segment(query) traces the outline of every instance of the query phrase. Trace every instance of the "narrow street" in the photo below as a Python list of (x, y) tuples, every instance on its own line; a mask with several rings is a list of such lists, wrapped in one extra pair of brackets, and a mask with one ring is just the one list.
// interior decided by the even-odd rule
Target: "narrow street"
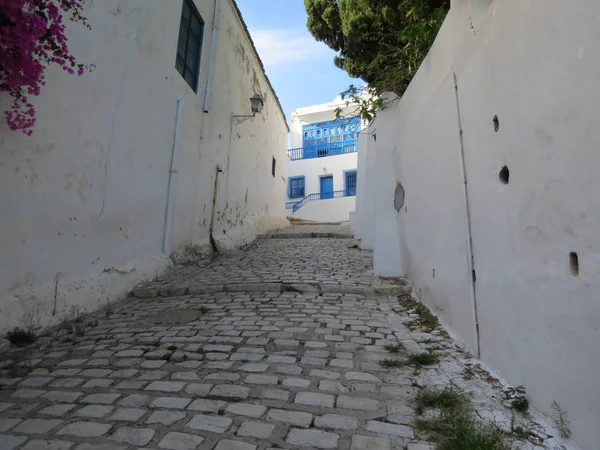
[[(142, 448), (174, 450), (337, 449), (366, 450), (432, 450), (412, 427), (415, 418), (411, 402), (419, 388), (453, 385), (472, 394), (477, 410), (486, 412), (500, 426), (508, 426), (508, 409), (501, 407), (502, 389), (491, 376), (478, 368), (469, 356), (454, 346), (440, 326), (427, 333), (414, 326), (415, 316), (399, 299), (411, 290), (399, 280), (379, 280), (372, 276), (371, 253), (358, 248), (347, 225), (300, 225), (260, 239), (239, 252), (177, 269), (134, 291), (134, 296), (91, 317), (77, 319), (52, 335), (39, 338), (33, 349), (3, 354), (0, 399), (0, 450), (118, 450)], [(380, 362), (428, 350), (439, 356), (439, 361), (431, 366), (386, 368)], [(394, 344), (400, 355), (389, 353)], [(518, 448), (539, 448), (527, 443)]]

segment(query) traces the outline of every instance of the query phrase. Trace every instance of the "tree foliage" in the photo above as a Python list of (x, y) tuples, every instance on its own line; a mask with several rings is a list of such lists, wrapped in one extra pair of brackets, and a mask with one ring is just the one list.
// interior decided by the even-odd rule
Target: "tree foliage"
[(305, 0), (305, 5), (308, 15), (307, 25), (310, 32), (318, 41), (322, 41), (338, 53), (334, 60), (336, 66), (346, 71), (351, 77), (360, 78), (368, 84), (366, 89), (352, 86), (341, 95), (348, 99), (347, 104), (354, 104), (362, 117), (370, 122), (378, 109), (384, 108), (387, 104), (382, 98), (387, 94), (395, 94), (396, 98), (403, 94), (428, 52), (446, 15), (450, 5), (450, 0)]

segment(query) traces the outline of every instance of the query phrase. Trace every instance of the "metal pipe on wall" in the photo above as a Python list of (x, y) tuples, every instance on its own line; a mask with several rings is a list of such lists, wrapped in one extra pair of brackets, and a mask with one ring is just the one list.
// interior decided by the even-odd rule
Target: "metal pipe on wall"
[(476, 290), (476, 274), (474, 266), (474, 257), (472, 235), (471, 218), (469, 200), (469, 195), (466, 170), (462, 122), (461, 116), (456, 73), (452, 69), (455, 91), (456, 105), (458, 126), (460, 146), (460, 164), (461, 176), (464, 189), (464, 195), (463, 195), (465, 211), (465, 220), (467, 255), (467, 260), (470, 284), (470, 292), (472, 311), (475, 323), (475, 330), (474, 328), (476, 346), (475, 353), (478, 359), (481, 357), (480, 336)]
[(183, 110), (183, 99), (179, 98), (177, 101), (177, 107), (176, 120), (173, 143), (169, 176), (168, 195), (165, 213), (165, 221), (163, 241), (163, 253), (168, 255), (170, 252), (170, 245), (172, 229), (174, 201), (174, 194), (177, 178), (181, 145), (182, 112)]
[(218, 189), (218, 185), (219, 173), (223, 172), (222, 168), (217, 164), (213, 192), (213, 197), (212, 204), (211, 217), (209, 231), (209, 239), (212, 247), (215, 253), (219, 253), (217, 245), (213, 235), (214, 229), (214, 225), (216, 210), (216, 205)]
[(205, 94), (203, 110), (208, 113), (210, 106), (210, 102), (212, 98), (212, 92), (216, 60), (218, 48), (218, 40), (220, 8), (221, 5), (220, 0), (214, 0), (214, 13), (212, 31), (212, 37), (210, 54), (208, 79), (207, 80)]

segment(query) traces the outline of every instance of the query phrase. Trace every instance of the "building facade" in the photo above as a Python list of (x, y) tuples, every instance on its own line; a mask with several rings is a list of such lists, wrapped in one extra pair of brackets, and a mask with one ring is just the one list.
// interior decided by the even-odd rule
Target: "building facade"
[(357, 209), (353, 223), (363, 247), (373, 249), (376, 274), (409, 275), (415, 292), (439, 317), (455, 337), (513, 385), (525, 385), (532, 406), (552, 417), (556, 400), (567, 413), (572, 432), (570, 447), (598, 448), (600, 407), (597, 381), (600, 374), (600, 189), (597, 172), (600, 165), (600, 136), (598, 104), (600, 100), (600, 4), (595, 0), (576, 0), (568, 3), (558, 0), (455, 0), (434, 44), (402, 99), (376, 117), (377, 141), (368, 138), (359, 158)]
[[(339, 98), (330, 103), (301, 108), (292, 113), (291, 147), (288, 151), (287, 207), (289, 215), (299, 219), (322, 222), (348, 221), (350, 212), (355, 210), (357, 178), (357, 157), (359, 149), (359, 135), (362, 128), (361, 119), (352, 115), (352, 109), (346, 107), (345, 103)], [(336, 110), (339, 107), (343, 109), (343, 118), (336, 120)]]
[[(84, 3), (91, 31), (74, 24), (69, 31), (69, 46), (80, 62), (95, 65), (93, 72), (77, 78), (50, 67), (43, 93), (35, 99), (38, 121), (32, 138), (10, 130), (0, 122), (0, 249), (0, 333), (8, 328), (51, 325), (74, 313), (94, 309), (126, 294), (134, 284), (157, 275), (174, 260), (183, 261), (217, 250), (224, 251), (253, 240), (259, 232), (286, 225), (286, 145), (288, 129), (284, 114), (234, 0), (107, 0)], [(253, 115), (250, 98), (258, 95), (265, 106)], [(0, 98), (3, 107), (10, 99)]]

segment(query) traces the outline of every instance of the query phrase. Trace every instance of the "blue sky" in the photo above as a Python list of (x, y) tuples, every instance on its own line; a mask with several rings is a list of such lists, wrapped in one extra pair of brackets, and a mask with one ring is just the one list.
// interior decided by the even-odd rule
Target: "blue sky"
[(352, 79), (343, 71), (334, 65), (333, 60), (335, 53), (324, 44), (315, 40), (306, 28), (306, 14), (303, 0), (237, 0), (238, 5), (247, 24), (270, 79), (277, 93), (289, 121), (291, 112), (300, 107), (328, 102), (337, 96), (351, 84), (361, 84), (360, 80)]

